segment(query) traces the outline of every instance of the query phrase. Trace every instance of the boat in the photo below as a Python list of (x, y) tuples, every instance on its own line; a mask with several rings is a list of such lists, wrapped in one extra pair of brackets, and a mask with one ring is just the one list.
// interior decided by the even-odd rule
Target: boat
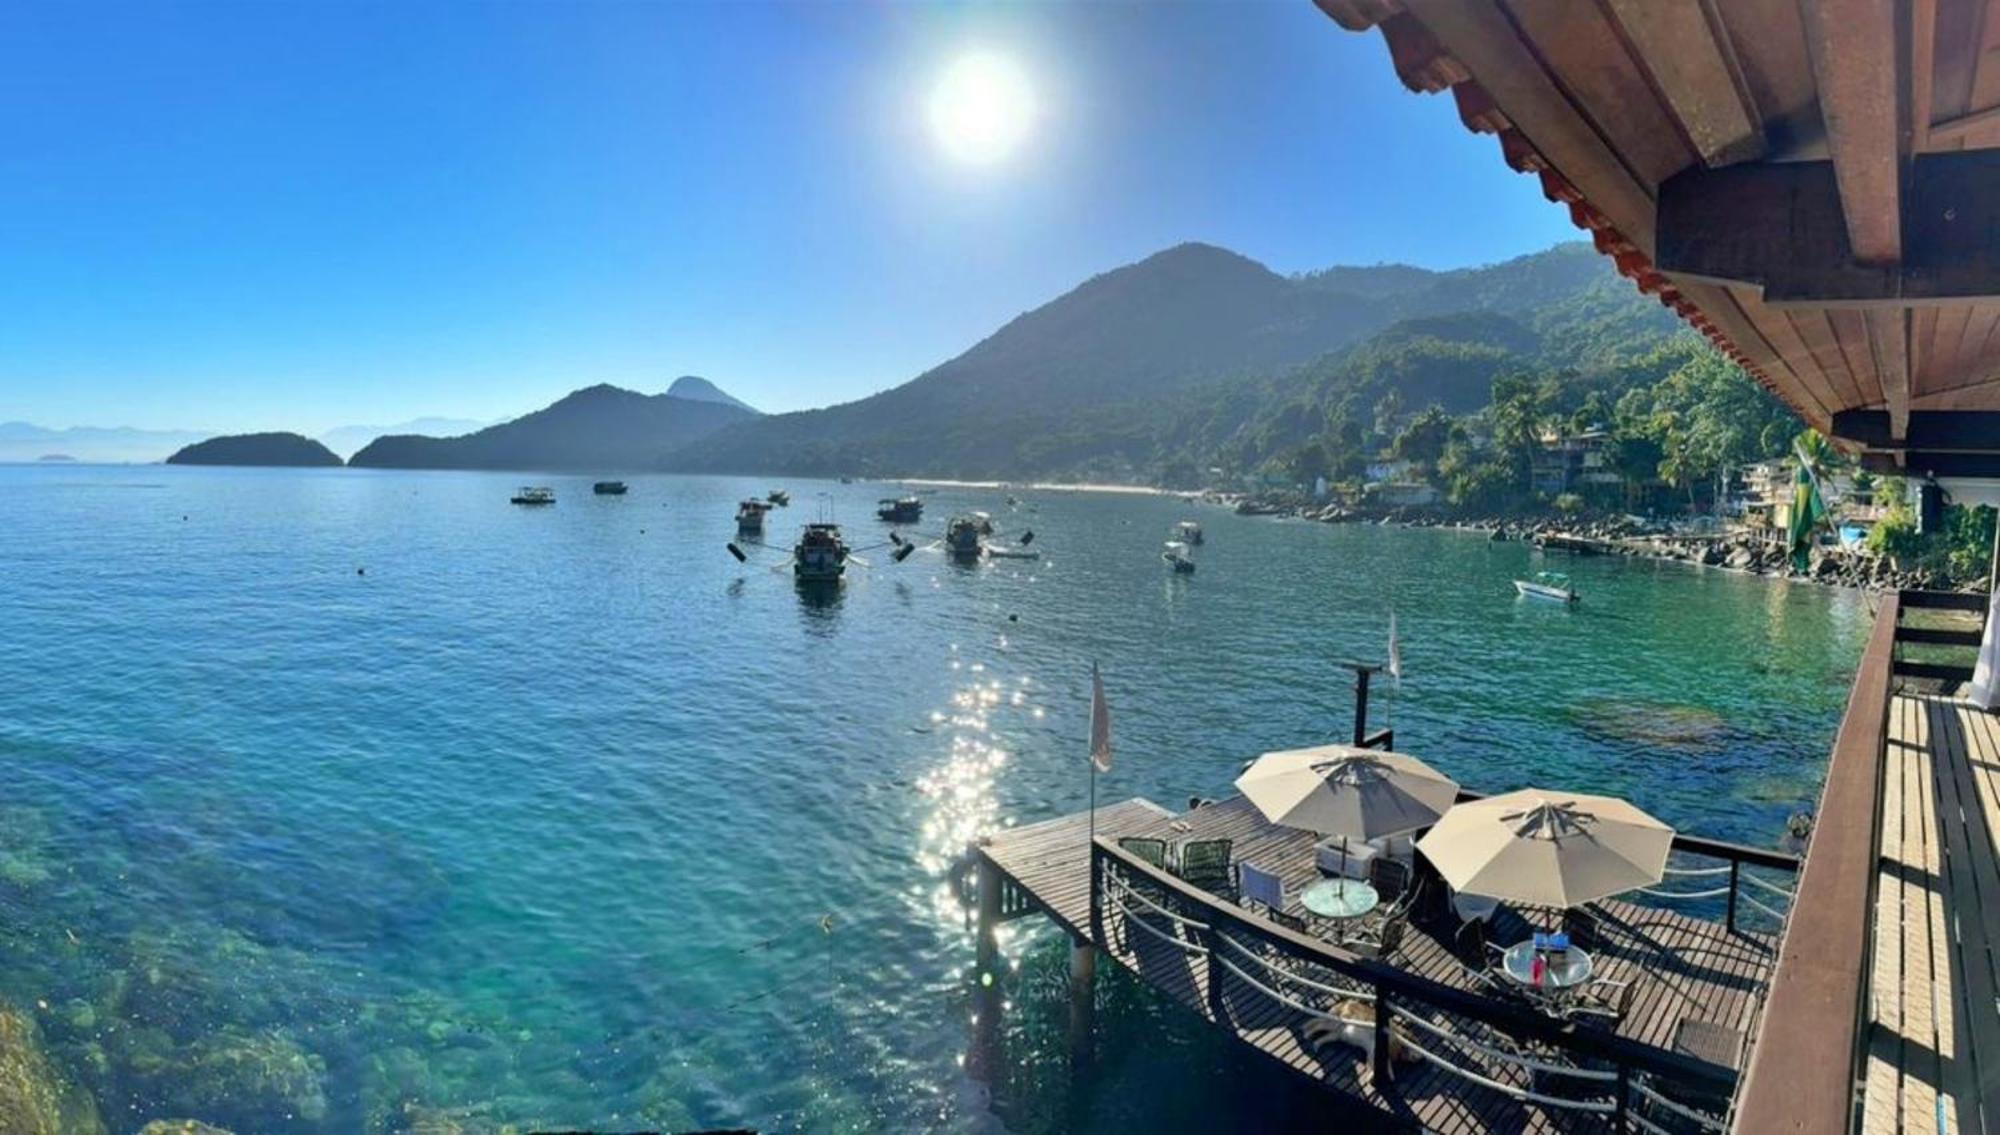
[(981, 511), (977, 511), (970, 514), (970, 518), (977, 524), (979, 534), (983, 536), (992, 535), (994, 531), (991, 514)]
[(957, 559), (968, 560), (978, 559), (984, 551), (983, 534), (978, 514), (955, 516), (948, 525), (943, 540), (943, 546), (947, 554)]
[(999, 559), (1035, 560), (1040, 558), (1041, 552), (1037, 549), (1030, 549), (990, 546), (985, 549), (985, 554), (988, 558)]
[(741, 501), (736, 517), (737, 527), (739, 535), (759, 534), (763, 531), (765, 515), (773, 506), (767, 502), (752, 498)]
[(841, 537), (839, 525), (828, 522), (814, 522), (807, 524), (794, 550), (794, 576), (800, 582), (832, 582), (840, 580), (845, 571), (849, 552)]
[(1569, 603), (1578, 602), (1578, 596), (1568, 576), (1559, 572), (1544, 571), (1536, 573), (1532, 579), (1516, 579), (1514, 584), (1520, 596), (1546, 599)]
[(1175, 539), (1191, 546), (1198, 546), (1205, 543), (1205, 538), (1202, 527), (1197, 521), (1185, 520), (1178, 523), (1175, 528)]
[(770, 504), (781, 507), (789, 506), (792, 498), (787, 491), (780, 489), (774, 489), (768, 493), (766, 499)]
[(623, 481), (601, 481), (593, 483), (593, 492), (597, 495), (606, 495), (621, 496), (627, 494), (628, 488)]
[(910, 524), (920, 522), (924, 505), (919, 497), (906, 496), (899, 498), (885, 498), (880, 500), (876, 515), (885, 522), (900, 524)]
[(551, 505), (555, 503), (555, 494), (551, 487), (521, 487), (511, 499), (511, 503), (518, 505)]
[(844, 484), (850, 484), (854, 483), (854, 478), (850, 476), (841, 476), (839, 479), (839, 483)]
[(1197, 566), (1191, 556), (1189, 545), (1180, 540), (1170, 540), (1163, 545), (1162, 558), (1178, 574), (1192, 574)]

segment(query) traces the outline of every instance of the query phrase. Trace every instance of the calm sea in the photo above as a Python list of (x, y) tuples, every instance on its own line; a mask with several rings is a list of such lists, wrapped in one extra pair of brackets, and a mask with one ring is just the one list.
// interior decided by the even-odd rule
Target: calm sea
[[(1045, 559), (962, 568), (929, 551), (895, 564), (880, 550), (833, 595), (801, 593), (773, 553), (740, 565), (726, 553), (735, 501), (772, 486), (728, 479), (637, 478), (624, 498), (592, 497), (586, 479), (555, 477), (556, 507), (510, 507), (518, 477), (449, 473), (30, 467), (0, 471), (0, 1000), (33, 1014), (56, 1065), (94, 1094), (113, 1132), (185, 1114), (255, 1133), (498, 1129), (502, 1123), (631, 1129), (747, 1124), (770, 1130), (1215, 1129), (1218, 1108), (1269, 1118), (1309, 1104), (1128, 982), (1102, 974), (1104, 1059), (1087, 1084), (1067, 1077), (1061, 943), (1012, 923), (1011, 1070), (991, 1095), (963, 1078), (971, 936), (945, 885), (948, 861), (976, 832), (1083, 808), (1089, 665), (1102, 664), (1119, 751), (1100, 798), (1222, 796), (1241, 762), (1264, 750), (1342, 738), (1350, 723), (1349, 656), (1381, 657), (1394, 606), (1408, 676), (1377, 703), (1404, 748), (1487, 791), (1534, 783), (1622, 793), (1685, 829), (1765, 845), (1813, 798), (1869, 615), (1862, 595), (1648, 562), (1553, 560), (1467, 534), (1250, 520), (1161, 498), (951, 488), (928, 493), (927, 535), (955, 510), (989, 510), (1006, 538), (1032, 528)], [(796, 503), (771, 515), (773, 545), (825, 508), (863, 545), (886, 537), (871, 511), (888, 486), (789, 483)], [(1516, 599), (1509, 579), (1543, 565), (1571, 570), (1586, 600), (1574, 611)], [(1209, 531), (1195, 576), (1172, 577), (1157, 556), (1171, 522), (1193, 514)]]

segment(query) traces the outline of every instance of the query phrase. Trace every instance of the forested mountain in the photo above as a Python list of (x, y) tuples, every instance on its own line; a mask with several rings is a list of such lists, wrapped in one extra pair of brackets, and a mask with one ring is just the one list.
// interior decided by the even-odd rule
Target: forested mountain
[(614, 471), (658, 468), (673, 449), (730, 425), (755, 418), (757, 414), (703, 383), (726, 401), (679, 397), (672, 393), (648, 395), (604, 384), (581, 389), (534, 413), (460, 437), (438, 438), (404, 435), (379, 438), (354, 455), (348, 464), (362, 467)]
[(1655, 301), (1640, 295), (1585, 244), (1574, 243), (1488, 267), (1440, 273), (1403, 265), (1341, 267), (1289, 278), (1237, 254), (1208, 245), (1185, 244), (1100, 276), (1014, 320), (960, 356), (901, 386), (853, 403), (739, 423), (673, 452), (667, 465), (691, 470), (1012, 478), (1081, 476), (1177, 482), (1208, 466), (1255, 467), (1366, 414), (1392, 390), (1412, 413), (1433, 402), (1459, 413), (1484, 405), (1497, 375), (1516, 370), (1565, 370), (1585, 376), (1614, 375), (1622, 362), (1654, 348), (1679, 326)]
[(290, 432), (267, 432), (250, 434), (217, 436), (185, 447), (166, 458), (166, 464), (175, 465), (338, 467), (342, 465), (340, 457), (318, 441)]

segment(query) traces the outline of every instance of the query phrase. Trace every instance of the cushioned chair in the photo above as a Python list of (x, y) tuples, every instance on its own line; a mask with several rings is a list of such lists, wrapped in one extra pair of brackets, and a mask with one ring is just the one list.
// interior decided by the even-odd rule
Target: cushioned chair
[(1147, 863), (1162, 870), (1170, 870), (1167, 841), (1161, 839), (1129, 836), (1119, 838), (1118, 845), (1122, 850)]
[(1255, 904), (1271, 912), (1282, 911), (1287, 904), (1282, 878), (1253, 864), (1246, 862), (1237, 866), (1239, 904), (1247, 906)]
[(1378, 856), (1369, 863), (1369, 880), (1384, 905), (1392, 905), (1400, 902), (1408, 889), (1411, 872), (1406, 865), (1385, 856)]

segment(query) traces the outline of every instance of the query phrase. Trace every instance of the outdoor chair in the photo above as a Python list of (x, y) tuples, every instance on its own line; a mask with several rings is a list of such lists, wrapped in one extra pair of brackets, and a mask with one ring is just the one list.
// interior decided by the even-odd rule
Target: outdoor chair
[(1167, 842), (1163, 839), (1127, 836), (1119, 838), (1118, 845), (1122, 850), (1147, 863), (1164, 871), (1170, 869)]
[(1408, 866), (1386, 856), (1377, 855), (1369, 864), (1369, 881), (1384, 904), (1394, 904), (1400, 901), (1409, 887), (1411, 872)]
[(1349, 938), (1343, 944), (1344, 948), (1358, 956), (1383, 960), (1390, 959), (1399, 951), (1404, 932), (1405, 922), (1399, 918), (1384, 921)]
[(1233, 897), (1235, 888), (1231, 868), (1231, 854), (1233, 841), (1226, 839), (1191, 841), (1182, 846), (1179, 876), (1188, 884), (1222, 897)]
[(1311, 932), (1302, 917), (1274, 908), (1266, 911), (1266, 916), (1274, 923), (1286, 929), (1298, 934), (1310, 936)]
[(1286, 901), (1282, 878), (1251, 863), (1245, 862), (1237, 865), (1239, 904), (1247, 906), (1254, 904), (1262, 907), (1269, 912), (1283, 911)]
[(1623, 1019), (1629, 1011), (1635, 995), (1635, 986), (1629, 982), (1599, 978), (1590, 981), (1574, 990), (1571, 1001), (1565, 1008), (1565, 1016), (1603, 1017), (1615, 1022)]

